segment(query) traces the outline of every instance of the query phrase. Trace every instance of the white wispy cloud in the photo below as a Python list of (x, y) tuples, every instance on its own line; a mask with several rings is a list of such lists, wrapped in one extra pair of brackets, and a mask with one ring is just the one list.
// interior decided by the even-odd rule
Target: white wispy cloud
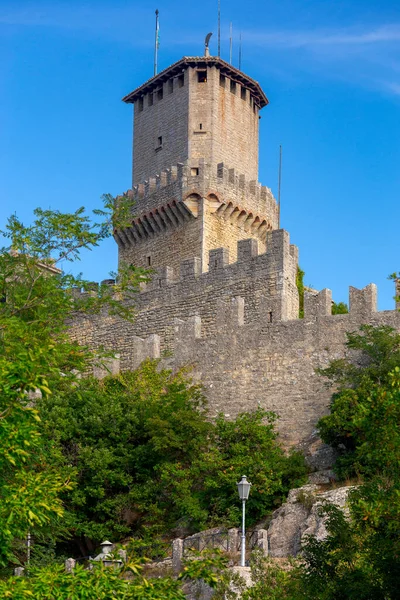
[(365, 46), (373, 44), (383, 44), (395, 42), (400, 42), (400, 23), (398, 24), (382, 25), (372, 29), (364, 29), (357, 28), (333, 30), (323, 29), (304, 31), (295, 31), (287, 30), (283, 31), (265, 32), (255, 30), (245, 31), (246, 39), (256, 44), (268, 46), (277, 46), (291, 48), (311, 47), (322, 46)]
[(399, 96), (400, 48), (400, 22), (373, 26), (329, 29), (265, 31), (258, 30), (248, 31), (243, 34), (247, 44), (251, 44), (254, 49), (265, 48), (266, 51), (273, 51), (278, 60), (283, 64), (289, 73), (294, 72), (299, 78), (303, 72), (312, 72), (319, 77), (332, 78), (389, 94)]

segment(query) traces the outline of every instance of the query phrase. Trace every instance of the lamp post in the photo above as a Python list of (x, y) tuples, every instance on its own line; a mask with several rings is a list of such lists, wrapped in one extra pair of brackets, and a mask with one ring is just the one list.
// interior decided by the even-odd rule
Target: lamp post
[(242, 501), (242, 533), (241, 556), (241, 562), (240, 566), (245, 567), (245, 546), (246, 542), (245, 537), (245, 505), (247, 498), (248, 500), (251, 484), (251, 483), (247, 481), (247, 477), (243, 475), (241, 481), (237, 485), (238, 489), (239, 497)]

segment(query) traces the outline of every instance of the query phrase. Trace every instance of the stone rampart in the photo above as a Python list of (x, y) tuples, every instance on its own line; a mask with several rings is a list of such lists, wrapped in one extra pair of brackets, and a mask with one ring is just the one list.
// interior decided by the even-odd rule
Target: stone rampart
[(279, 414), (278, 427), (283, 443), (288, 447), (294, 444), (308, 446), (313, 442), (317, 420), (327, 412), (331, 393), (320, 376), (316, 374), (316, 369), (327, 366), (329, 361), (346, 356), (346, 332), (358, 330), (362, 324), (389, 325), (400, 331), (400, 311), (377, 312), (377, 288), (372, 284), (361, 290), (350, 287), (350, 313), (341, 315), (331, 315), (332, 298), (330, 290), (306, 294), (303, 319), (298, 318), (298, 300), (295, 278), (297, 263), (297, 249), (290, 244), (287, 232), (280, 230), (270, 232), (267, 252), (259, 256), (256, 252), (257, 243), (253, 240), (240, 241), (237, 264), (229, 264), (224, 248), (210, 252), (210, 272), (200, 274), (198, 258), (183, 262), (179, 275), (164, 268), (138, 296), (136, 304), (137, 318), (133, 325), (107, 314), (77, 319), (72, 328), (75, 337), (95, 348), (101, 345), (120, 354), (120, 369), (134, 369), (147, 357), (161, 359), (161, 365), (175, 370), (183, 366), (191, 366), (194, 379), (202, 382), (209, 402), (211, 417), (221, 412), (232, 418), (240, 412), (260, 407)]
[(120, 348), (122, 364), (128, 364), (131, 359), (130, 336), (135, 335), (144, 338), (154, 333), (161, 336), (161, 352), (170, 352), (173, 346), (175, 319), (185, 319), (198, 314), (202, 320), (203, 336), (210, 335), (218, 329), (217, 301), (240, 295), (246, 300), (245, 322), (266, 318), (271, 321), (293, 319), (298, 316), (298, 294), (296, 286), (297, 248), (290, 244), (288, 233), (282, 229), (267, 233), (267, 251), (259, 256), (257, 240), (241, 240), (238, 244), (238, 261), (229, 265), (229, 252), (223, 248), (211, 250), (209, 254), (209, 271), (201, 274), (200, 259), (196, 258), (183, 261), (178, 274), (171, 267), (163, 267), (155, 272), (150, 283), (145, 286), (135, 301), (136, 320), (133, 326), (119, 319), (104, 315), (81, 319), (74, 331), (82, 341), (93, 347)]

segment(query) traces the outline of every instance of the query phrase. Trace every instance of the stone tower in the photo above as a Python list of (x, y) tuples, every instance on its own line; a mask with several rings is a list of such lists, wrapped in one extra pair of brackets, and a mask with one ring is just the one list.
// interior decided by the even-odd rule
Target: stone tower
[(130, 228), (115, 234), (121, 260), (141, 266), (159, 268), (170, 266), (178, 274), (182, 261), (198, 257), (197, 269), (201, 272), (209, 270), (209, 250), (223, 247), (227, 249), (223, 259), (225, 263), (237, 261), (237, 241), (252, 238), (258, 241), (261, 252), (265, 250), (267, 231), (278, 228), (278, 206), (270, 190), (258, 184), (258, 149), (259, 111), (269, 102), (258, 83), (218, 57), (198, 57), (185, 57), (157, 75), (123, 98), (124, 102), (134, 104), (133, 183), (133, 188), (128, 192), (132, 199), (133, 220)]

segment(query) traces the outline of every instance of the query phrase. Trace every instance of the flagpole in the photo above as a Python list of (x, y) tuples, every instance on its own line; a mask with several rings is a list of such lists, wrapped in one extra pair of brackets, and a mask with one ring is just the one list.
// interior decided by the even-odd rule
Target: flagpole
[(218, 0), (218, 57), (222, 56), (221, 55), (221, 4), (220, 0)]
[(156, 18), (156, 22), (155, 41), (154, 62), (154, 76), (157, 75), (158, 67), (158, 58), (159, 38), (159, 12), (158, 8), (155, 12)]

